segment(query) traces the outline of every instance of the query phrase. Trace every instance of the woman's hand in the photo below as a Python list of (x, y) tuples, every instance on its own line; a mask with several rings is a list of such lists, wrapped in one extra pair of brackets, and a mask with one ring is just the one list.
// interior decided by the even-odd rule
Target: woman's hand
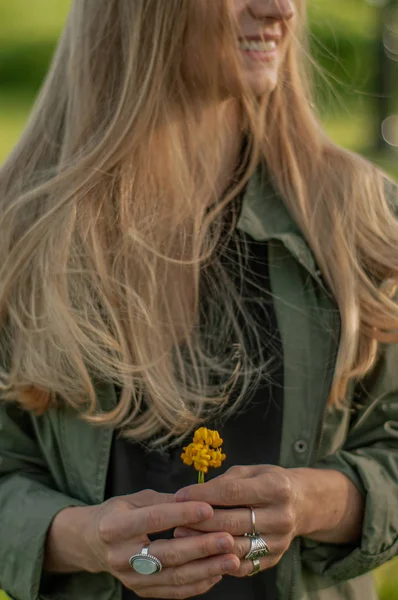
[(297, 532), (298, 519), (297, 508), (297, 493), (292, 480), (285, 469), (272, 466), (249, 466), (247, 467), (233, 467), (224, 474), (206, 483), (192, 486), (179, 491), (176, 495), (176, 500), (201, 500), (215, 506), (225, 506), (229, 509), (215, 509), (213, 517), (201, 523), (193, 524), (190, 528), (178, 527), (175, 531), (176, 539), (200, 536), (202, 532), (229, 532), (234, 538), (234, 552), (241, 561), (241, 567), (232, 574), (239, 577), (248, 576), (254, 570), (251, 560), (243, 560), (250, 547), (250, 538), (244, 537), (244, 533), (252, 533), (251, 512), (249, 506), (254, 509), (257, 530), (267, 543), (271, 552), (269, 556), (260, 559), (261, 571), (270, 568), (277, 564), (290, 545)]
[(256, 528), (269, 547), (271, 555), (260, 559), (261, 570), (275, 566), (289, 547), (294, 537), (305, 536), (327, 543), (348, 543), (356, 540), (360, 535), (363, 516), (364, 500), (355, 486), (347, 477), (338, 471), (314, 469), (285, 469), (275, 466), (237, 466), (230, 469), (224, 474), (206, 483), (182, 489), (176, 495), (176, 501), (201, 501), (217, 507), (224, 506), (228, 509), (216, 509), (212, 518), (200, 523), (192, 524), (190, 528), (178, 527), (175, 532), (175, 538), (195, 536), (204, 532), (227, 532), (234, 536), (235, 544), (234, 552), (241, 560), (241, 568), (233, 574), (239, 577), (248, 576), (254, 570), (251, 560), (243, 560), (250, 547), (250, 539), (242, 536), (246, 533), (252, 533), (251, 512), (247, 507), (253, 507), (255, 514)]
[[(146, 490), (139, 493), (111, 499), (98, 506), (66, 509), (57, 515), (50, 530), (47, 546), (46, 570), (61, 572), (77, 570), (86, 570), (93, 573), (104, 571), (109, 572), (139, 596), (157, 598), (186, 598), (204, 593), (217, 583), (224, 574), (232, 573), (239, 568), (239, 561), (233, 553), (234, 541), (231, 535), (224, 533), (211, 533), (195, 538), (150, 541), (148, 535), (180, 526), (198, 525), (213, 517), (213, 510), (208, 504), (201, 502), (176, 503), (172, 495), (160, 494), (151, 490)], [(136, 572), (130, 567), (129, 557), (140, 552), (146, 543), (150, 543), (149, 552), (161, 561), (163, 568), (160, 573), (146, 576)]]

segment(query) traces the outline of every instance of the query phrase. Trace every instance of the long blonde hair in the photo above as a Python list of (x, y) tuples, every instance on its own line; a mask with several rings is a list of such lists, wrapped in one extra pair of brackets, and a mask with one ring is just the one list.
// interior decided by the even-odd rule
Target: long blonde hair
[[(235, 315), (242, 307), (237, 293), (231, 293), (231, 281), (215, 258), (223, 226), (223, 215), (261, 160), (309, 243), (341, 312), (342, 335), (331, 402), (340, 402), (351, 379), (364, 376), (374, 365), (379, 341), (397, 341), (398, 309), (379, 282), (396, 279), (398, 267), (398, 229), (385, 189), (385, 178), (367, 161), (332, 144), (324, 134), (313, 109), (309, 75), (304, 2), (300, 2), (298, 24), (275, 90), (267, 99), (254, 99), (241, 80), (238, 84), (243, 127), (249, 142), (244, 163), (231, 190), (219, 197), (214, 185), (228, 138), (222, 134), (222, 74), (215, 58), (222, 48), (231, 72), (239, 75), (234, 24), (228, 10), (228, 0), (75, 0), (52, 64), (23, 136), (0, 171), (0, 313), (2, 320), (4, 364), (0, 379), (2, 396), (38, 412), (63, 403), (71, 406), (90, 422), (123, 428), (130, 437), (144, 441), (157, 436), (162, 442), (195, 426), (207, 415), (225, 406), (236, 379), (234, 356), (219, 355), (232, 329), (238, 339), (244, 339)], [(121, 385), (121, 398), (112, 412), (101, 412), (94, 388), (98, 379)], [(217, 273), (217, 288), (209, 281), (215, 300), (204, 324), (198, 321), (201, 277), (207, 271)], [(248, 388), (253, 369), (242, 360), (242, 389), (230, 410), (234, 410)], [(209, 384), (209, 373), (221, 375), (226, 383), (222, 387)]]

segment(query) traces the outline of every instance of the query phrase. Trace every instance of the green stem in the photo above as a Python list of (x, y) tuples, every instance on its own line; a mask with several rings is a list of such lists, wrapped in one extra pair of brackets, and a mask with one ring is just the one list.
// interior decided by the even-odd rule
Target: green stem
[(198, 483), (204, 483), (205, 481), (204, 477), (204, 473), (203, 471), (199, 471), (198, 474)]

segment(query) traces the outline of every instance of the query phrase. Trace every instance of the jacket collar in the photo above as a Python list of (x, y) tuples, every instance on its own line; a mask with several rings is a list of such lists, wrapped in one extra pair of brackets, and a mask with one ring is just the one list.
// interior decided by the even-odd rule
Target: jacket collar
[(288, 211), (281, 196), (271, 184), (265, 168), (259, 167), (249, 180), (243, 200), (241, 213), (237, 224), (238, 228), (248, 234), (257, 241), (279, 240), (316, 281), (320, 286), (324, 287), (321, 275), (312, 252), (293, 218)]

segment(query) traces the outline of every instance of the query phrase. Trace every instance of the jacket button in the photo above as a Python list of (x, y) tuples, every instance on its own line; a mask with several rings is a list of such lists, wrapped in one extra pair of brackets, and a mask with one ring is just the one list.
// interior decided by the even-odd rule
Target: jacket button
[(294, 449), (298, 454), (302, 454), (306, 452), (308, 447), (308, 445), (306, 441), (304, 440), (297, 440), (294, 444)]

